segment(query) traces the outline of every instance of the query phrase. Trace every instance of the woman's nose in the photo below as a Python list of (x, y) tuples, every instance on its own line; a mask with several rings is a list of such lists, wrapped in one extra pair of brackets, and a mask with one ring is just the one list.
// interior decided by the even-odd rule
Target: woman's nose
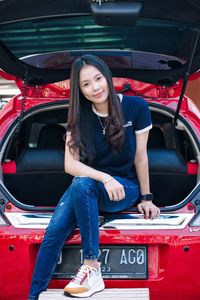
[(94, 82), (93, 82), (92, 86), (94, 91), (98, 90), (99, 88), (99, 87), (98, 83)]

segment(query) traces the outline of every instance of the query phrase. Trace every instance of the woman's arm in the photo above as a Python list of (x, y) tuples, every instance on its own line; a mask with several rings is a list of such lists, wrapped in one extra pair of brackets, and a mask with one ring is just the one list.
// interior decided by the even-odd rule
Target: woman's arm
[[(148, 163), (147, 148), (147, 143), (148, 139), (149, 131), (145, 131), (147, 132), (136, 134), (136, 149), (135, 160), (134, 162), (137, 175), (139, 182), (141, 195), (150, 194), (149, 173)], [(144, 213), (144, 215), (146, 219), (150, 218), (152, 219), (159, 216), (160, 212), (159, 208), (155, 206), (152, 202), (153, 201), (143, 201), (139, 204), (138, 205), (138, 209), (140, 213)]]
[(148, 139), (149, 131), (147, 131), (145, 132), (140, 134), (136, 134), (136, 150), (135, 159), (134, 164), (135, 162), (135, 167), (140, 186), (140, 189), (141, 195), (148, 194), (150, 193), (149, 178), (148, 160), (147, 151), (147, 143)]
[(90, 167), (79, 161), (79, 155), (77, 152), (74, 156), (69, 150), (69, 148), (67, 144), (70, 139), (70, 135), (67, 135), (66, 139), (65, 152), (65, 172), (68, 173), (73, 176), (86, 176), (96, 180), (99, 181), (103, 182), (107, 180), (111, 177), (110, 175), (103, 172), (98, 171)]
[(66, 137), (65, 154), (65, 163), (64, 161), (65, 172), (68, 173), (73, 176), (85, 176), (93, 179), (97, 181), (101, 181), (103, 183), (106, 190), (109, 196), (110, 200), (117, 201), (122, 200), (125, 196), (124, 189), (122, 185), (110, 175), (104, 172), (99, 171), (79, 161), (79, 154), (72, 155), (67, 144), (71, 137), (69, 133)]

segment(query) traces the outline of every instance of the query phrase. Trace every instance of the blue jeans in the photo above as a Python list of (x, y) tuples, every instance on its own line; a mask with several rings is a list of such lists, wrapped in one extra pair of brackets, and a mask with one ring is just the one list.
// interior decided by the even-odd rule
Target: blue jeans
[(103, 184), (87, 177), (74, 177), (73, 181), (60, 200), (48, 226), (38, 254), (33, 276), (29, 299), (30, 300), (37, 300), (40, 293), (46, 289), (57, 264), (65, 241), (69, 238), (75, 227), (79, 226), (80, 232), (84, 259), (98, 259), (99, 242), (98, 210), (109, 212), (118, 212), (129, 208), (134, 205), (139, 195), (139, 187), (136, 181), (115, 177), (124, 187), (125, 193), (125, 199), (118, 201), (110, 201), (110, 200)]

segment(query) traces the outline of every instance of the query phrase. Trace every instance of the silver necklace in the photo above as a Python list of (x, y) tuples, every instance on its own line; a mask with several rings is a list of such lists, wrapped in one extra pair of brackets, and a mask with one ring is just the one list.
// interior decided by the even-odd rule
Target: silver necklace
[(105, 135), (106, 133), (106, 128), (108, 127), (109, 123), (109, 122), (105, 125), (107, 126), (103, 126), (103, 125), (99, 116), (98, 115), (98, 119), (100, 124), (102, 128), (102, 134)]

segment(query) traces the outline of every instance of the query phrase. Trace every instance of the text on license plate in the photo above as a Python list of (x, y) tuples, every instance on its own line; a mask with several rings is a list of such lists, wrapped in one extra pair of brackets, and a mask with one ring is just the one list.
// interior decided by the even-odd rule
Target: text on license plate
[[(110, 246), (100, 246), (99, 255), (99, 259), (98, 259), (101, 263), (101, 269), (103, 278), (108, 279), (143, 279), (147, 278), (147, 246), (120, 246)], [(78, 246), (65, 246), (62, 252), (56, 269), (54, 273), (54, 278), (72, 278), (76, 273), (78, 269), (83, 262), (83, 254), (82, 249)]]

